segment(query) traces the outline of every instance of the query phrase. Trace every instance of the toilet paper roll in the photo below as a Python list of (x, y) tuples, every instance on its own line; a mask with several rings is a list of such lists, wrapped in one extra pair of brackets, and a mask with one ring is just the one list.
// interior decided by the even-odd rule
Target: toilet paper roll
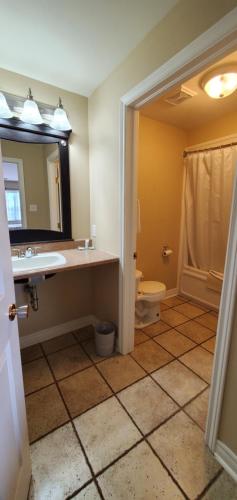
[(172, 249), (168, 248), (164, 248), (162, 254), (163, 257), (167, 257), (173, 254), (173, 253)]

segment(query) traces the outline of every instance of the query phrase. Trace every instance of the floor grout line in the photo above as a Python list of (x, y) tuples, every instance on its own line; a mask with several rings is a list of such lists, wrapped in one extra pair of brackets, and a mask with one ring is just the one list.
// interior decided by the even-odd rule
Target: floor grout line
[[(185, 408), (188, 405), (208, 389), (209, 383), (190, 368), (180, 361), (180, 357), (198, 347), (202, 347), (205, 351), (212, 355), (206, 348), (187, 337), (195, 343), (195, 346), (186, 351), (179, 356), (175, 356), (153, 339), (171, 329), (176, 330), (180, 335), (186, 335), (180, 332), (174, 327), (167, 324), (168, 329), (153, 337), (148, 336), (148, 338), (134, 346), (134, 348), (151, 340), (162, 348), (173, 357), (172, 359), (160, 367), (149, 372), (133, 357), (131, 353), (128, 354), (144, 372), (144, 376), (131, 383), (118, 391), (115, 391), (100, 371), (97, 365), (109, 358), (103, 359), (97, 362), (92, 359), (85, 349), (82, 343), (93, 339), (90, 338), (79, 341), (75, 332), (71, 332), (83, 351), (91, 362), (91, 365), (75, 372), (61, 379), (57, 380), (51, 367), (48, 359), (48, 355), (65, 349), (74, 345), (67, 346), (51, 353), (46, 354), (40, 343), (43, 354), (39, 359), (43, 357), (46, 361), (54, 380), (52, 383), (28, 394), (26, 397), (45, 388), (55, 384), (65, 407), (69, 420), (32, 442), (33, 444), (70, 422), (73, 428), (92, 476), (93, 477), (89, 480), (77, 490), (67, 497), (67, 500), (71, 499), (90, 484), (94, 482), (102, 499), (105, 499), (96, 478), (99, 476), (124, 456), (126, 456), (130, 451), (141, 443), (146, 442), (150, 448), (187, 500), (188, 497), (180, 486), (176, 479), (172, 475), (170, 471), (163, 462), (157, 453), (150, 444), (148, 440), (149, 436), (177, 414), (182, 411), (203, 431), (199, 424), (191, 417), (186, 413)], [(91, 465), (88, 457), (77, 431), (73, 420), (113, 397), (115, 397), (118, 402), (134, 425), (135, 425), (142, 437), (140, 440), (100, 471), (95, 474)], [(128, 388), (143, 380), (148, 377), (176, 404), (177, 408), (172, 414), (147, 433), (143, 433), (119, 398), (119, 394)], [(84, 411), (77, 416), (72, 417), (59, 387), (59, 382), (66, 379), (92, 367), (94, 367), (112, 392), (110, 396)], [(178, 360), (188, 369), (208, 385), (181, 407), (170, 395), (152, 376), (153, 373), (173, 362), (174, 360)], [(219, 476), (221, 471), (214, 478), (197, 498), (201, 498), (204, 493)], [(206, 314), (211, 311), (204, 311), (200, 316)], [(196, 319), (188, 318), (187, 323)], [(141, 329), (142, 332), (148, 335), (145, 331)], [(215, 336), (214, 331), (213, 334), (211, 338)], [(174, 307), (168, 307), (175, 310)], [(203, 341), (204, 342), (210, 339), (209, 338)], [(204, 326), (199, 323), (197, 322), (200, 326)]]
[(77, 431), (75, 425), (71, 416), (60, 388), (56, 378), (46, 356), (45, 357), (46, 361), (48, 364), (50, 370), (55, 381), (56, 386), (58, 390), (63, 402), (69, 418), (71, 424), (80, 446), (86, 462), (89, 468), (91, 475), (95, 482), (100, 495), (102, 499), (103, 500), (104, 500), (104, 497), (98, 484), (92, 467), (89, 460)]

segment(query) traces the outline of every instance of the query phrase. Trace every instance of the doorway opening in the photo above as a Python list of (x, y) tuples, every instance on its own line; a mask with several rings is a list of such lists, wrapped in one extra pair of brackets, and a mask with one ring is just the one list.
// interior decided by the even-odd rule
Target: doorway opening
[[(173, 59), (154, 74), (121, 99), (121, 166), (124, 177), (124, 182), (121, 187), (121, 201), (123, 213), (122, 244), (122, 255), (123, 275), (121, 279), (121, 303), (120, 310), (121, 326), (124, 333), (121, 337), (120, 344), (121, 351), (125, 353), (133, 350), (134, 340), (132, 333), (134, 324), (135, 300), (135, 277), (136, 264), (132, 257), (136, 251), (137, 229), (138, 225), (137, 216), (137, 175), (138, 153), (139, 123), (139, 113), (144, 105), (151, 105), (154, 100), (163, 98), (167, 94), (207, 69), (213, 64), (218, 63), (236, 49), (236, 45), (229, 33), (234, 31), (226, 27), (222, 40), (215, 35), (196, 41), (195, 47), (190, 45), (187, 52), (181, 56)], [(236, 232), (236, 184), (234, 188), (228, 247), (220, 306), (220, 315), (218, 323), (217, 343), (209, 402), (209, 408), (206, 429), (205, 440), (212, 452), (216, 454), (217, 435), (228, 355), (231, 333), (231, 325), (234, 309), (234, 292), (236, 284), (235, 273), (237, 266), (235, 251), (237, 245)], [(209, 302), (196, 297), (192, 297), (191, 291), (184, 293), (180, 287), (185, 285), (178, 280), (176, 287), (171, 288), (172, 294), (182, 292), (179, 304), (173, 306), (188, 310), (187, 305), (194, 307), (200, 307), (203, 315), (213, 324), (217, 323), (217, 315), (218, 303)], [(180, 276), (180, 270), (184, 262), (184, 248), (182, 248), (183, 253), (178, 250), (178, 276)], [(222, 140), (228, 139), (235, 134), (223, 133), (219, 136)], [(211, 288), (213, 288), (213, 281), (218, 280), (218, 287), (220, 275), (209, 276), (212, 281)], [(164, 240), (162, 245), (169, 247), (170, 242)], [(168, 311), (172, 309), (170, 305), (164, 304)], [(181, 241), (184, 242), (184, 234), (181, 234)], [(186, 151), (190, 144), (181, 149)], [(196, 304), (191, 304), (189, 300), (194, 300)], [(209, 142), (207, 138), (200, 142)], [(187, 157), (191, 157), (191, 152), (188, 152)], [(191, 264), (189, 259), (186, 265)], [(170, 331), (173, 325), (169, 324)], [(192, 321), (191, 317), (186, 321)], [(191, 257), (186, 255), (186, 259)], [(149, 279), (154, 279), (150, 275)], [(194, 144), (198, 144), (197, 140)], [(207, 307), (207, 311), (203, 309)]]

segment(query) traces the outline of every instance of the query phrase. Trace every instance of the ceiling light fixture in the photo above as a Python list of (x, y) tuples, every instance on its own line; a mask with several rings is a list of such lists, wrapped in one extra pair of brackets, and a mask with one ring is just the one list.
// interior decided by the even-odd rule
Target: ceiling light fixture
[(203, 89), (209, 97), (216, 99), (221, 99), (226, 97), (232, 94), (237, 88), (237, 65), (226, 65), (218, 67), (211, 71), (206, 74), (201, 81), (201, 85)]
[(24, 105), (22, 113), (20, 117), (20, 119), (24, 122), (31, 124), (42, 124), (43, 122), (42, 118), (39, 111), (37, 103), (33, 100), (31, 89), (29, 87), (29, 92), (26, 100), (24, 103)]
[(12, 118), (13, 116), (13, 114), (10, 109), (8, 105), (5, 97), (3, 93), (1, 91), (0, 93), (0, 118), (7, 118), (5, 119)]
[(50, 126), (56, 130), (67, 131), (71, 130), (72, 128), (69, 121), (66, 113), (63, 107), (61, 98), (59, 96), (59, 102), (57, 108), (55, 109), (53, 117), (51, 123), (50, 121)]

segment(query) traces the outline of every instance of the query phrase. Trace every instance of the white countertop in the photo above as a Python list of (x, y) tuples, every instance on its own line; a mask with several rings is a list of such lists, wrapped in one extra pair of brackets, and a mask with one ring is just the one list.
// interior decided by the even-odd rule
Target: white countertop
[(18, 271), (13, 273), (14, 279), (26, 278), (34, 276), (44, 275), (66, 271), (76, 269), (85, 268), (119, 262), (119, 257), (106, 252), (98, 250), (84, 250), (70, 249), (68, 250), (61, 250), (57, 252), (61, 254), (65, 257), (66, 261), (65, 263), (59, 266), (47, 267), (24, 271)]

